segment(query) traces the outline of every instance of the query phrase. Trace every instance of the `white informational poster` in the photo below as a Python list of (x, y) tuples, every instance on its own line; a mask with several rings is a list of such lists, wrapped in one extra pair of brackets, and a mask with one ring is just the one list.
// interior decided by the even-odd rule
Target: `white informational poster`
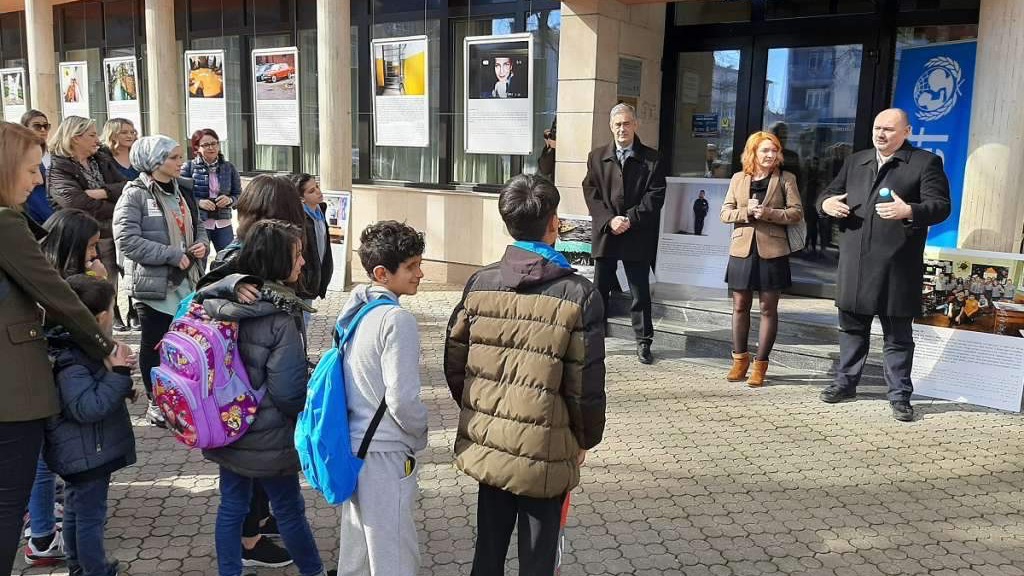
[(532, 35), (527, 33), (497, 36), (469, 37), (465, 39), (465, 145), (467, 153), (529, 155), (533, 153), (533, 78), (532, 71), (533, 49)]
[(327, 205), (326, 215), (334, 265), (334, 272), (327, 289), (334, 291), (344, 291), (347, 285), (346, 266), (349, 244), (351, 208), (351, 193), (346, 191), (333, 191), (323, 190), (324, 201)]
[(287, 48), (261, 49), (252, 51), (254, 109), (255, 113), (255, 143), (260, 145), (300, 146), (301, 142), (299, 100), (298, 65), (298, 50), (295, 46)]
[(429, 72), (428, 41), (427, 36), (375, 39), (371, 44), (373, 63), (373, 80), (374, 141), (376, 146), (429, 147), (429, 122), (428, 77)]
[(927, 247), (925, 253), (925, 272), (923, 285), (922, 314), (914, 323), (915, 350), (912, 377), (916, 394), (1017, 412), (1021, 411), (1024, 386), (1024, 255)]
[(19, 123), (21, 117), (27, 110), (27, 95), (24, 68), (5, 68), (0, 70), (0, 90), (2, 90), (2, 104), (4, 121)]
[(141, 136), (143, 132), (142, 127), (140, 101), (140, 88), (141, 84), (137, 72), (136, 59), (132, 57), (119, 57), (103, 59), (104, 75), (104, 82), (106, 97), (108, 118), (124, 118), (132, 121)]
[(87, 118), (91, 117), (89, 105), (89, 88), (88, 63), (83, 61), (63, 62), (59, 64), (59, 74), (62, 117), (77, 116)]
[(717, 288), (726, 288), (725, 276), (728, 263), (732, 226), (721, 222), (720, 213), (729, 185), (729, 179), (692, 178), (688, 177), (668, 177), (665, 200), (663, 208), (655, 274), (659, 283), (679, 284)]
[(222, 141), (227, 139), (228, 134), (224, 71), (224, 50), (194, 50), (185, 52), (185, 60), (187, 115), (187, 133), (191, 136), (196, 130), (213, 129)]

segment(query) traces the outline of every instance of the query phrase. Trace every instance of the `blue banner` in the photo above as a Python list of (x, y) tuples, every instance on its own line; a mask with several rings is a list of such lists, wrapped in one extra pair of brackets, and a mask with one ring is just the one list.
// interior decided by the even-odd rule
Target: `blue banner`
[(909, 139), (912, 145), (928, 150), (942, 157), (950, 185), (952, 211), (949, 219), (929, 229), (928, 245), (956, 248), (968, 144), (976, 53), (976, 41), (966, 41), (904, 49), (901, 53), (893, 105), (906, 111), (910, 118), (912, 133)]

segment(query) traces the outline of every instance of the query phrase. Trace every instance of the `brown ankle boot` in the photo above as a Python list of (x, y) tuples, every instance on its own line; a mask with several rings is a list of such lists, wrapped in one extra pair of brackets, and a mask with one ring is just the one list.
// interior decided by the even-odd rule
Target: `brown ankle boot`
[(747, 383), (748, 387), (759, 387), (763, 386), (765, 380), (765, 376), (768, 368), (769, 362), (768, 360), (754, 360), (753, 365), (753, 371)]
[(746, 379), (747, 372), (751, 362), (751, 355), (748, 353), (740, 353), (740, 354), (733, 352), (732, 355), (733, 362), (730, 370), (727, 375), (727, 380), (731, 382), (739, 382)]

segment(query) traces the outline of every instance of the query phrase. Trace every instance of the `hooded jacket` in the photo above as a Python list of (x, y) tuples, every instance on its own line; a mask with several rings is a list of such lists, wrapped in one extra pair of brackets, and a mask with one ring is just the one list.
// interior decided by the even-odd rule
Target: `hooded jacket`
[[(195, 298), (203, 303), (205, 311), (214, 319), (239, 322), (238, 345), (252, 388), (266, 391), (258, 408), (254, 422), (240, 439), (224, 447), (203, 451), (204, 457), (240, 475), (253, 478), (281, 476), (298, 473), (301, 468), (294, 446), (294, 429), (297, 416), (304, 407), (309, 374), (306, 359), (306, 349), (302, 326), (302, 311), (307, 308), (290, 289), (280, 285), (263, 282), (250, 276), (235, 274), (199, 290)], [(261, 285), (261, 299), (251, 304), (240, 304), (233, 301), (236, 284), (243, 281)]]
[(130, 416), (124, 400), (130, 396), (133, 382), (128, 369), (107, 370), (103, 362), (88, 357), (72, 340), (71, 335), (62, 328), (57, 328), (49, 335), (50, 353), (54, 360), (54, 371), (59, 397), (61, 412), (47, 420), (44, 447), (44, 458), (51, 470), (66, 478), (92, 471), (107, 474), (136, 462), (135, 441)]
[(455, 446), (456, 466), (481, 483), (523, 496), (550, 498), (565, 494), (579, 483), (578, 450), (589, 449), (601, 442), (605, 423), (604, 313), (601, 299), (589, 280), (531, 251), (509, 245), (502, 260), (480, 270), (471, 277), (449, 323), (446, 336), (445, 373), (452, 395), (461, 408)]
[[(346, 347), (344, 355), (344, 365), (350, 432), (353, 450), (357, 451), (382, 399), (386, 399), (387, 410), (376, 431), (369, 446), (371, 452), (397, 451), (414, 453), (424, 449), (427, 444), (428, 412), (420, 397), (421, 388), (419, 375), (420, 343), (416, 319), (412, 313), (397, 305), (373, 309), (363, 318)], [(397, 301), (397, 296), (385, 288), (361, 285), (354, 288), (338, 319), (337, 325), (344, 330), (359, 310), (368, 302), (382, 297)]]

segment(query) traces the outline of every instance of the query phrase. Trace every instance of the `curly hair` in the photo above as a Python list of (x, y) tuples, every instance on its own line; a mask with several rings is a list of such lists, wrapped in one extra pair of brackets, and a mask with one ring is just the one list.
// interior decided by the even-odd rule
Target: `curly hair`
[(749, 175), (753, 175), (756, 171), (757, 160), (756, 157), (756, 152), (761, 143), (768, 139), (778, 150), (776, 167), (781, 168), (783, 161), (782, 152), (783, 148), (781, 143), (777, 136), (769, 132), (759, 131), (750, 135), (747, 140), (741, 157), (742, 171)]
[(382, 266), (392, 273), (396, 272), (401, 264), (410, 258), (422, 255), (425, 249), (425, 242), (422, 234), (406, 224), (392, 220), (378, 222), (370, 225), (361, 232), (359, 254), (360, 260), (368, 275), (372, 278), (374, 269), (378, 266)]

